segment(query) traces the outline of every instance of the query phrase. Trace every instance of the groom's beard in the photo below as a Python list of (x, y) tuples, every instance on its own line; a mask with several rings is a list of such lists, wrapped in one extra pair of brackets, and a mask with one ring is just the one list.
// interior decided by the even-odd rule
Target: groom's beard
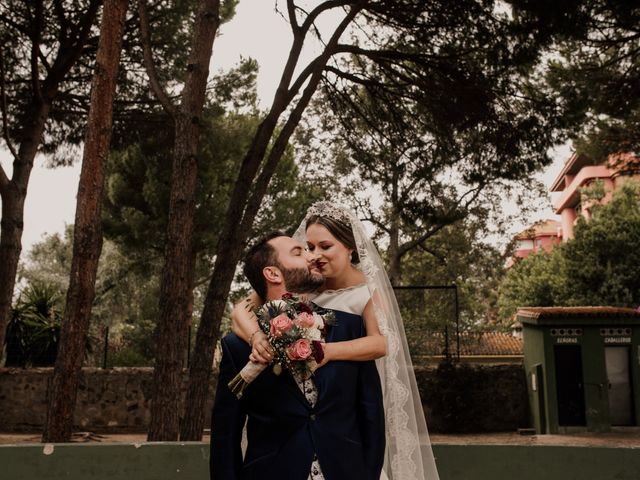
[(306, 293), (314, 291), (324, 284), (324, 277), (318, 273), (313, 273), (307, 269), (303, 268), (297, 269), (287, 269), (280, 267), (284, 278), (287, 290), (291, 292), (300, 293)]

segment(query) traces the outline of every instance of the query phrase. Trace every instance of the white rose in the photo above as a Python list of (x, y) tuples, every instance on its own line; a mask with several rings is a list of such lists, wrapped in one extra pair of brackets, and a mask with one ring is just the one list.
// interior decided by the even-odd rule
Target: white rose
[(317, 313), (314, 312), (313, 315), (315, 322), (315, 326), (317, 329), (321, 329), (324, 328), (324, 321), (322, 316)]
[(315, 328), (311, 328), (309, 329), (308, 329), (305, 336), (311, 341), (315, 340), (320, 341), (322, 337), (321, 338), (321, 333), (319, 329)]

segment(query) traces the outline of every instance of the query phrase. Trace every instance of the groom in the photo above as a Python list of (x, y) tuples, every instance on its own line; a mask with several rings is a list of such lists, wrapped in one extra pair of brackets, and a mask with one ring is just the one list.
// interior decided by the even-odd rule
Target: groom
[[(210, 467), (211, 480), (308, 480), (311, 472), (319, 467), (326, 480), (346, 480), (356, 479), (379, 480), (382, 467), (385, 446), (384, 417), (380, 381), (374, 362), (330, 362), (316, 371), (312, 379), (317, 398), (309, 399), (287, 370), (278, 376), (269, 367), (248, 387), (239, 401), (226, 385), (246, 365), (251, 350), (250, 346), (233, 333), (221, 340), (223, 352), (212, 419)], [(287, 291), (301, 293), (314, 290), (324, 282), (315, 265), (315, 258), (297, 241), (278, 231), (261, 238), (250, 250), (245, 260), (245, 273), (259, 296), (268, 300), (278, 299)], [(350, 321), (340, 312), (336, 312), (336, 324), (329, 331), (327, 341), (351, 340), (365, 335), (363, 323)], [(247, 418), (248, 447), (243, 460), (241, 449), (242, 429)]]

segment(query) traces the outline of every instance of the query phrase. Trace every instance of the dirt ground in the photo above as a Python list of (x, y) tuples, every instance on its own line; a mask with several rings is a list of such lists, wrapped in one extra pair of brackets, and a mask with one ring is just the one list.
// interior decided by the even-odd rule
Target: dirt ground
[[(549, 445), (572, 446), (640, 447), (640, 430), (634, 429), (626, 432), (602, 433), (587, 433), (560, 435), (521, 435), (517, 433), (469, 434), (460, 435), (442, 434), (431, 434), (431, 440), (432, 444), (481, 445)], [(74, 434), (73, 442), (126, 443), (139, 443), (146, 442), (146, 434), (141, 433), (113, 434), (103, 434), (88, 432), (79, 432)], [(40, 436), (39, 432), (25, 433), (6, 433), (0, 432), (0, 445), (40, 443)], [(205, 434), (203, 441), (208, 442), (209, 436)]]
[(521, 435), (517, 433), (502, 433), (484, 434), (448, 435), (436, 434), (431, 435), (431, 441), (435, 444), (464, 444), (499, 445), (547, 445), (570, 446), (595, 446), (618, 447), (640, 447), (640, 431), (634, 430), (627, 432), (603, 433), (588, 433), (557, 435)]

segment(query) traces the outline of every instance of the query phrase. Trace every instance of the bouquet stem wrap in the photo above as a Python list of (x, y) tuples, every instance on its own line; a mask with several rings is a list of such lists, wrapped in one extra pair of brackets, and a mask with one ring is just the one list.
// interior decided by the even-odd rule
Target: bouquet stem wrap
[(239, 400), (241, 398), (246, 388), (252, 381), (256, 379), (261, 372), (266, 369), (268, 365), (251, 361), (249, 361), (235, 377), (230, 381), (228, 385), (230, 389)]

